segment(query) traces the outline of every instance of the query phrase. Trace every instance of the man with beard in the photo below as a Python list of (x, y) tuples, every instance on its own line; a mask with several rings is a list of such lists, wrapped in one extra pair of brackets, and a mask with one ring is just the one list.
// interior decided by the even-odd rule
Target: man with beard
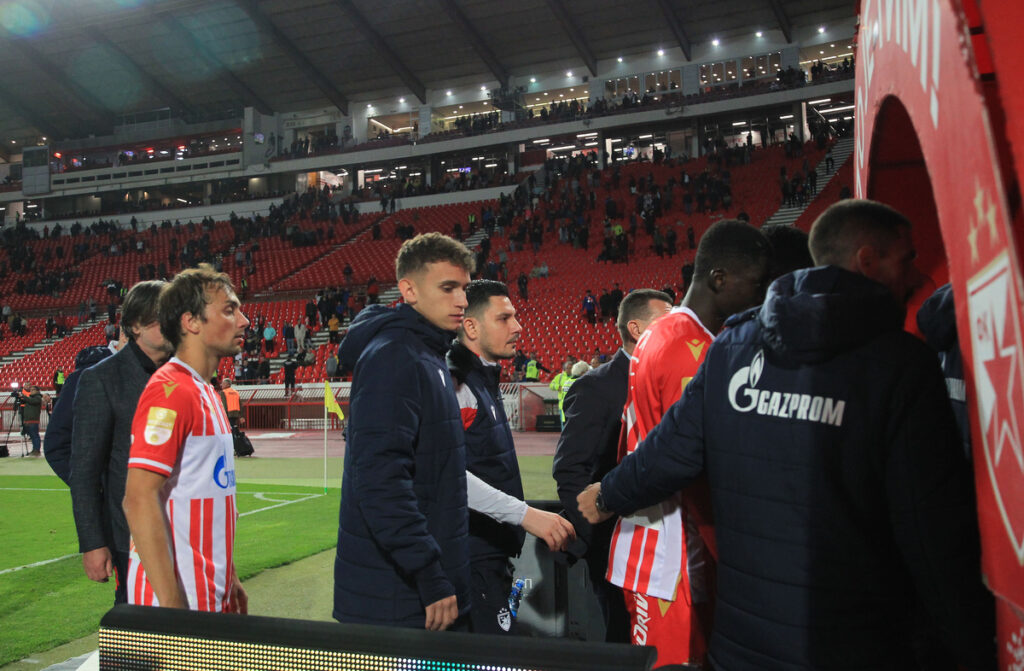
[(237, 518), (233, 440), (230, 424), (217, 390), (210, 384), (221, 359), (240, 353), (248, 323), (229, 277), (206, 264), (179, 273), (161, 292), (158, 310), (161, 333), (174, 349), (175, 356), (151, 377), (139, 401), (134, 417), (124, 508), (132, 538), (127, 587), (129, 604), (183, 608), (208, 611), (246, 613), (248, 599), (235, 570), (233, 559), (234, 531)]
[(471, 577), (471, 623), (473, 632), (499, 634), (511, 632), (513, 623), (507, 603), (513, 580), (511, 558), (520, 555), (526, 531), (544, 540), (552, 551), (563, 550), (567, 540), (575, 535), (571, 524), (559, 515), (528, 506), (525, 502), (515, 447), (499, 389), (500, 361), (514, 357), (521, 330), (505, 284), (490, 280), (476, 280), (466, 287), (467, 306), (457, 340), (447, 355), (448, 368), (454, 380), (465, 434), (469, 516), (469, 542)]

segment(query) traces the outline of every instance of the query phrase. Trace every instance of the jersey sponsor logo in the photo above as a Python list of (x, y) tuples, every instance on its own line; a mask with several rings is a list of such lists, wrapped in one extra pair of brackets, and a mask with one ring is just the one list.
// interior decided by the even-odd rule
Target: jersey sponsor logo
[(214, 468), (213, 476), (213, 480), (216, 485), (222, 489), (226, 489), (235, 485), (235, 474), (234, 470), (226, 470), (226, 458), (222, 455), (217, 461)]
[(632, 632), (633, 643), (637, 645), (646, 645), (648, 636), (648, 624), (650, 620), (650, 615), (648, 611), (648, 603), (644, 595), (638, 592), (634, 592), (635, 604), (635, 622)]
[(686, 343), (689, 350), (695, 361), (700, 360), (701, 355), (706, 345), (706, 341), (696, 338)]
[(760, 415), (814, 422), (838, 427), (842, 425), (846, 402), (832, 397), (756, 388), (764, 368), (763, 351), (759, 350), (753, 358), (750, 365), (740, 368), (733, 374), (728, 387), (728, 399), (733, 409), (741, 413), (753, 412)]
[(165, 396), (165, 398), (169, 398), (170, 396), (175, 390), (178, 386), (178, 383), (171, 383), (169, 384), (165, 383), (162, 385)]
[(685, 393), (685, 390), (690, 381), (692, 381), (693, 377), (692, 376), (690, 377), (683, 377), (681, 380), (681, 388)]
[(172, 435), (177, 415), (177, 412), (171, 409), (154, 406), (149, 408), (144, 434), (144, 439), (149, 445), (156, 446), (162, 445), (168, 441)]

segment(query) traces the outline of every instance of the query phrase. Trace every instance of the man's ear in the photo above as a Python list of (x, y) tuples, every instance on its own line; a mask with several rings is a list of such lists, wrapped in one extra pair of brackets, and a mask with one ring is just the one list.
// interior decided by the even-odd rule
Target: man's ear
[(399, 280), (398, 287), (404, 302), (410, 305), (414, 305), (416, 302), (416, 285), (407, 277)]
[(629, 320), (627, 323), (627, 330), (630, 336), (634, 343), (638, 341), (643, 332), (640, 325), (637, 320)]
[(476, 318), (464, 316), (462, 324), (462, 327), (467, 337), (472, 340), (477, 340), (479, 336), (479, 324)]
[(873, 279), (879, 256), (878, 251), (872, 245), (862, 245), (855, 253), (853, 259), (854, 266), (853, 271)]
[(182, 314), (180, 320), (180, 324), (183, 332), (187, 333), (198, 334), (201, 320), (192, 313), (190, 311)]
[(724, 268), (714, 268), (710, 273), (708, 277), (708, 286), (713, 292), (718, 293), (722, 288), (726, 282), (727, 272)]

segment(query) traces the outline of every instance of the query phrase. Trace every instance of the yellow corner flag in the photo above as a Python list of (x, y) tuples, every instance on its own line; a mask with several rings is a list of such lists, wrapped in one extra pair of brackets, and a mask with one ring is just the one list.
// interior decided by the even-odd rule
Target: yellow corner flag
[(333, 412), (340, 420), (344, 420), (345, 416), (332, 391), (327, 380), (325, 380), (325, 397), (324, 401), (326, 409), (330, 412)]

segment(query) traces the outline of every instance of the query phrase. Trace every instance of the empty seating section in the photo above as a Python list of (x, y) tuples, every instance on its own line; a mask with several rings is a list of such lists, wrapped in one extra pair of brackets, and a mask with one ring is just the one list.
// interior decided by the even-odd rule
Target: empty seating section
[(88, 346), (105, 344), (104, 333), (105, 320), (100, 322), (82, 331), (70, 335), (40, 350), (0, 368), (0, 388), (7, 388), (15, 381), (22, 385), (34, 383), (46, 388), (52, 387), (54, 371), (59, 367), (67, 374), (73, 370), (74, 359), (80, 350)]
[[(244, 276), (248, 279), (250, 292), (260, 292), (274, 287), (313, 264), (322, 256), (330, 252), (335, 246), (343, 243), (349, 238), (369, 228), (373, 222), (384, 216), (380, 214), (361, 216), (357, 222), (346, 226), (339, 217), (333, 228), (333, 237), (329, 237), (327, 233), (330, 223), (322, 221), (318, 222), (295, 215), (287, 225), (304, 232), (319, 231), (323, 234), (315, 245), (295, 246), (291, 240), (278, 237), (267, 237), (256, 240), (259, 247), (253, 254), (254, 273), (247, 275), (247, 269), (238, 267), (232, 254), (224, 255), (223, 268), (233, 279), (238, 286)], [(300, 283), (296, 288), (306, 288), (312, 285)]]
[(0, 357), (9, 355), (11, 353), (20, 351), (38, 343), (45, 339), (45, 318), (30, 318), (28, 322), (26, 333), (24, 336), (18, 336), (12, 335), (10, 330), (5, 322), (0, 328), (0, 332), (3, 336), (3, 340), (0, 340)]
[(275, 290), (288, 290), (341, 285), (344, 281), (343, 270), (348, 263), (353, 269), (352, 284), (364, 284), (371, 275), (383, 282), (393, 283), (395, 257), (402, 241), (395, 236), (396, 227), (412, 225), (416, 233), (436, 231), (451, 235), (455, 225), (460, 224), (464, 233), (468, 232), (468, 216), (474, 213), (479, 221), (481, 208), (488, 205), (495, 207), (496, 201), (478, 202), (405, 209), (381, 221), (381, 239), (373, 240), (369, 230), (359, 235), (357, 240), (332, 252), (314, 263), (275, 285)]

